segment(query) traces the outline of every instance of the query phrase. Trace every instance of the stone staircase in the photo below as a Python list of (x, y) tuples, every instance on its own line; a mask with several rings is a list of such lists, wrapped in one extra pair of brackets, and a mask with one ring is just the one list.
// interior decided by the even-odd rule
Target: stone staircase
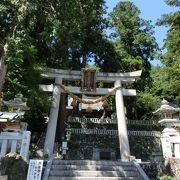
[(60, 160), (54, 159), (49, 167), (49, 171), (47, 176), (46, 174), (46, 178), (43, 178), (43, 180), (91, 180), (143, 180), (143, 179), (139, 172), (136, 168), (132, 162), (111, 161), (101, 161), (81, 160)]

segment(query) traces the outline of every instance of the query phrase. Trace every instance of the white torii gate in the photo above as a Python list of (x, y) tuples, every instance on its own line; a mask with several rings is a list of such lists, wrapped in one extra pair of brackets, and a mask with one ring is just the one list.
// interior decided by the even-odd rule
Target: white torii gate
[[(136, 96), (136, 90), (132, 89), (130, 89), (118, 88), (114, 94), (115, 95), (116, 105), (116, 109), (118, 125), (118, 132), (120, 148), (121, 160), (124, 161), (129, 161), (130, 157), (130, 151), (128, 138), (126, 120), (124, 106), (123, 95), (128, 96)], [(52, 92), (53, 92), (53, 101), (50, 112), (45, 141), (44, 150), (44, 154), (52, 155), (53, 153), (56, 130), (58, 116), (60, 100), (60, 97), (62, 89), (60, 87), (51, 85), (40, 85), (40, 87), (43, 91)], [(141, 75), (142, 71), (138, 71), (122, 73), (107, 73), (97, 72), (96, 75), (96, 81), (110, 82), (111, 83), (113, 82), (115, 87), (120, 87), (125, 83), (131, 83), (135, 81), (135, 79)], [(55, 84), (62, 84), (63, 80), (81, 80), (82, 76), (81, 71), (67, 70), (50, 69), (48, 73), (42, 75), (46, 78), (53, 79), (55, 79)], [(83, 93), (89, 95), (87, 94), (96, 95), (105, 95), (113, 89), (103, 88), (96, 88), (96, 92), (82, 92), (80, 87), (76, 87), (68, 86), (67, 87), (72, 93), (77, 94), (81, 94)]]

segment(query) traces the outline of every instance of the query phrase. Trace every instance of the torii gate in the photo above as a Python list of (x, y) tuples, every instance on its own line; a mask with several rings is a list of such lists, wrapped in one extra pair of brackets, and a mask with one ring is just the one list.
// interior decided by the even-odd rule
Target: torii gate
[[(124, 106), (123, 96), (136, 96), (136, 90), (130, 89), (118, 88), (113, 95), (115, 95), (116, 107), (117, 118), (118, 126), (118, 134), (120, 147), (121, 161), (129, 161), (130, 157), (130, 153), (129, 142), (128, 138), (126, 120)], [(40, 85), (40, 88), (44, 91), (53, 92), (53, 100), (50, 112), (45, 141), (44, 150), (44, 154), (52, 155), (53, 153), (56, 130), (60, 101), (60, 97), (62, 90), (59, 86), (49, 85)], [(141, 75), (142, 71), (138, 71), (122, 73), (111, 73), (97, 72), (95, 76), (96, 81), (101, 81), (105, 82), (114, 83), (114, 87), (121, 87), (125, 83), (131, 83), (135, 81), (135, 79)], [(82, 71), (66, 70), (50, 69), (50, 72), (46, 74), (43, 74), (44, 77), (50, 79), (55, 79), (55, 84), (62, 84), (63, 80), (82, 80)], [(75, 94), (83, 94), (81, 93), (92, 95), (105, 95), (113, 89), (107, 88), (96, 88), (96, 91), (82, 92), (81, 87), (77, 87), (67, 86), (70, 91)]]

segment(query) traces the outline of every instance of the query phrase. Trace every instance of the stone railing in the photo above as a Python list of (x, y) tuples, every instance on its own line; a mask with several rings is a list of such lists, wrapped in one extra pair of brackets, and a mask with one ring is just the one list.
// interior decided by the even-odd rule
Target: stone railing
[[(118, 130), (114, 130), (100, 129), (90, 129), (76, 128), (72, 128), (68, 130), (71, 131), (72, 134), (90, 134), (105, 135), (110, 135), (117, 136), (118, 134)], [(128, 135), (131, 136), (148, 136), (159, 137), (161, 136), (161, 132), (157, 131), (128, 131)]]
[(112, 119), (104, 118), (105, 119), (97, 118), (89, 118), (81, 117), (83, 118), (79, 117), (72, 117), (68, 119), (68, 122), (72, 122), (85, 123), (89, 123), (104, 124), (117, 124), (117, 120), (116, 119)]
[(153, 121), (139, 120), (127, 120), (127, 124), (134, 125), (159, 125), (157, 126), (161, 125), (157, 123), (159, 122)]
[(157, 131), (128, 131), (128, 135), (135, 136), (146, 136), (159, 137), (161, 136), (161, 132)]
[(26, 160), (28, 159), (29, 152), (30, 138), (31, 135), (30, 131), (24, 131), (23, 133), (13, 132), (2, 132), (0, 135), (0, 158), (3, 157), (5, 157), (6, 154), (12, 152), (17, 153)]
[[(103, 118), (105, 119), (98, 118), (94, 118), (78, 117), (69, 117), (68, 120), (68, 122), (86, 123), (90, 123), (103, 124), (117, 124), (117, 119)], [(136, 125), (154, 125), (158, 124), (159, 125), (156, 121), (152, 121), (138, 120), (127, 120), (127, 124)]]

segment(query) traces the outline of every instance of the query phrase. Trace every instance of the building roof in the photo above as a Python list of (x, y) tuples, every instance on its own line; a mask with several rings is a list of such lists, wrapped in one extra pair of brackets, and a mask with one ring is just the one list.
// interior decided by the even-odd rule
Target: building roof
[(0, 122), (13, 122), (17, 120), (15, 119), (22, 118), (24, 114), (24, 113), (25, 112), (0, 112)]

